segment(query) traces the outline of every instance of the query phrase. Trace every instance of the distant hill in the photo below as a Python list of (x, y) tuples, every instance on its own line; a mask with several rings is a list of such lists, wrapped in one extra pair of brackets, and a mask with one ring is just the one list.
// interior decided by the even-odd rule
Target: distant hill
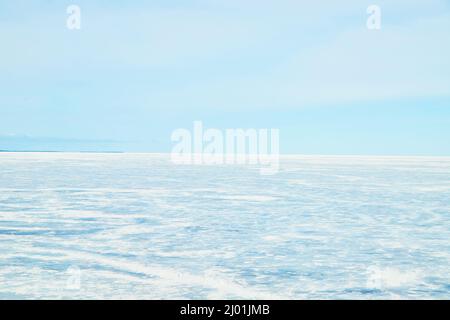
[(33, 137), (25, 136), (12, 135), (8, 136), (0, 136), (0, 152), (86, 152), (117, 153), (121, 152), (120, 142), (109, 140), (94, 140), (72, 139), (51, 138), (41, 137)]

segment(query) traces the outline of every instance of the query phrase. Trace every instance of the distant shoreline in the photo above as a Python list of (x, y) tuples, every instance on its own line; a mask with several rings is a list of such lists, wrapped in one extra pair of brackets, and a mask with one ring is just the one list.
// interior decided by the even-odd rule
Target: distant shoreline
[(0, 153), (126, 153), (123, 151), (58, 151), (38, 150), (0, 150)]
[[(358, 154), (287, 154), (279, 154), (280, 158), (287, 159), (292, 159), (300, 157), (307, 158), (315, 157), (328, 158), (392, 158), (390, 159), (399, 158), (434, 158), (449, 159), (450, 155), (383, 155)], [(95, 154), (142, 154), (165, 155), (170, 155), (170, 152), (159, 152), (137, 151), (132, 152), (126, 151), (63, 151), (41, 150), (0, 150), (0, 153), (56, 153), (63, 154), (61, 153)]]

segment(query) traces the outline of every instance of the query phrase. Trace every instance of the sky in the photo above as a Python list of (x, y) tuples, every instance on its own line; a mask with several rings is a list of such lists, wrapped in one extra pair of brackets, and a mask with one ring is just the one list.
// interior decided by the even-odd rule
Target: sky
[[(263, 0), (176, 0), (169, 1), (61, 0), (10, 1), (0, 0), (0, 150), (120, 151), (139, 152), (171, 152), (171, 133), (178, 128), (192, 129), (193, 121), (200, 120), (205, 128), (279, 128), (281, 153), (300, 154), (421, 155), (450, 156), (450, 0), (335, 1)], [(381, 30), (369, 30), (366, 25), (368, 6), (373, 4), (381, 7)], [(66, 25), (68, 5), (78, 5), (81, 10), (81, 30), (69, 30)]]

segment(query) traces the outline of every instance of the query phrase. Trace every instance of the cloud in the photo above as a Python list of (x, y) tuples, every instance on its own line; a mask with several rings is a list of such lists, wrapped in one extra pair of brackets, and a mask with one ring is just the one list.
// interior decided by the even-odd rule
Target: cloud
[(209, 105), (218, 107), (243, 108), (292, 108), (316, 105), (341, 105), (345, 103), (435, 97), (450, 97), (450, 45), (448, 33), (450, 29), (450, 15), (446, 14), (435, 18), (415, 20), (411, 23), (399, 26), (386, 24), (381, 31), (369, 31), (363, 26), (340, 32), (332, 38), (302, 50), (275, 65), (268, 71), (252, 76), (222, 79), (198, 86), (196, 84), (176, 92), (185, 101), (195, 101), (199, 105)]

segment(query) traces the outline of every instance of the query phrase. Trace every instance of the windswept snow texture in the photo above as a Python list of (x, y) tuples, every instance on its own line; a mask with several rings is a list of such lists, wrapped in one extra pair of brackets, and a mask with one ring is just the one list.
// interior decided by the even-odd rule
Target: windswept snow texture
[(194, 299), (245, 298), (254, 299), (343, 299), (450, 298), (450, 158), (364, 157), (282, 157), (278, 175), (260, 176), (258, 167), (238, 166), (173, 165), (167, 155), (133, 154), (0, 153), (0, 299), (64, 298), (69, 299), (87, 298)]

